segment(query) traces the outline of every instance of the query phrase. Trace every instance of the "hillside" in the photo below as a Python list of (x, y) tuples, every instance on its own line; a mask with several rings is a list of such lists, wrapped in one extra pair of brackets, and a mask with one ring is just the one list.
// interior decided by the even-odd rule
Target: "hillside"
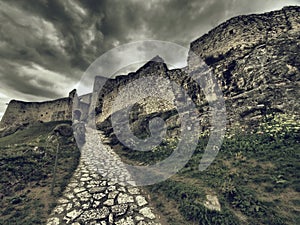
[[(174, 106), (162, 104), (161, 100), (150, 100), (134, 104), (129, 115), (131, 131), (140, 138), (148, 138), (151, 134), (148, 127), (149, 120), (159, 116), (166, 121), (167, 135), (162, 144), (149, 152), (137, 152), (118, 140), (110, 120), (112, 115), (116, 116), (119, 111), (110, 111), (111, 102), (122, 88), (132, 81), (157, 73), (159, 79), (166, 78), (179, 84), (188, 92), (201, 113), (200, 122), (203, 131), (196, 150), (187, 165), (177, 174), (163, 182), (147, 187), (152, 200), (168, 224), (299, 224), (300, 197), (299, 190), (299, 132), (300, 128), (299, 115), (299, 100), (300, 60), (299, 55), (300, 7), (288, 7), (279, 11), (256, 15), (240, 16), (229, 20), (214, 29), (207, 34), (191, 43), (190, 55), (187, 68), (173, 70), (169, 70), (161, 60), (146, 64), (134, 73), (111, 80), (100, 91), (96, 110), (97, 116), (97, 127), (105, 133), (115, 151), (129, 164), (147, 166), (163, 160), (171, 155), (180, 139), (180, 122)], [(211, 69), (218, 80), (224, 95), (228, 121), (226, 135), (219, 153), (213, 163), (206, 171), (200, 172), (198, 166), (203, 154), (209, 136), (209, 108), (207, 100), (198, 85), (190, 79), (187, 73), (197, 67), (192, 60), (192, 53), (200, 56)], [(146, 83), (132, 95), (139, 95), (140, 91), (148, 88)], [(127, 107), (125, 100), (119, 108)], [(121, 128), (127, 122), (120, 120)], [(126, 133), (125, 139), (130, 138), (130, 134)], [(158, 106), (163, 108), (155, 111)]]
[[(0, 224), (42, 224), (47, 221), (47, 225), (68, 224), (169, 224), (173, 225), (192, 224), (216, 224), (221, 225), (244, 224), (260, 224), (289, 225), (300, 224), (300, 160), (299, 84), (300, 80), (300, 7), (295, 6), (272, 12), (256, 15), (238, 16), (225, 22), (191, 43), (187, 67), (179, 69), (170, 69), (158, 55), (135, 72), (107, 80), (101, 90), (98, 85), (104, 78), (96, 75), (93, 92), (79, 97), (73, 90), (68, 98), (41, 103), (30, 103), (11, 101), (1, 123), (0, 138), (1, 207)], [(128, 181), (133, 184), (140, 183), (139, 177), (124, 164), (147, 167), (170, 157), (185, 134), (192, 130), (193, 124), (184, 129), (177, 106), (184, 102), (184, 95), (165, 85), (164, 80), (172, 82), (182, 88), (190, 98), (197, 114), (182, 110), (184, 115), (195, 120), (201, 132), (193, 135), (197, 137), (196, 148), (186, 165), (174, 175), (163, 181), (142, 187), (135, 188), (124, 184)], [(161, 131), (164, 127), (166, 131), (161, 143), (147, 151), (137, 151), (118, 139), (116, 125), (127, 130), (121, 136), (130, 143), (136, 140), (142, 142), (153, 135), (153, 129)], [(206, 170), (199, 171), (199, 164), (204, 155), (206, 146), (212, 133), (225, 131), (225, 136), (221, 147), (216, 157)], [(211, 93), (205, 96), (206, 90), (216, 90), (217, 82), (223, 94), (226, 112), (220, 110), (220, 121), (211, 121), (210, 107), (212, 103), (218, 109), (220, 101)], [(122, 90), (137, 80), (151, 77), (159, 85), (154, 88), (148, 82), (142, 82), (130, 92), (123, 92), (119, 104), (112, 109), (113, 102)], [(143, 91), (157, 89), (165, 94), (156, 98), (144, 98), (138, 102), (132, 102), (132, 96), (142, 96)], [(86, 134), (86, 143), (77, 147), (71, 126), (71, 117), (78, 130)], [(176, 168), (190, 147), (188, 140), (170, 166)], [(213, 125), (224, 120), (228, 123), (218, 130)], [(158, 117), (165, 121), (165, 126), (150, 121)], [(164, 98), (175, 98), (180, 100), (178, 105)], [(202, 87), (192, 78), (202, 78)], [(96, 131), (89, 125), (96, 121)], [(58, 155), (57, 168), (54, 174), (55, 160)], [(157, 177), (165, 175), (158, 171), (154, 171)], [(112, 118), (116, 118), (117, 124), (112, 124)], [(142, 177), (141, 181), (147, 181), (148, 177)], [(211, 72), (217, 79), (209, 77)], [(52, 182), (55, 183), (52, 195)]]
[[(0, 204), (1, 208), (0, 219), (0, 224), (45, 224), (48, 215), (55, 206), (58, 199), (61, 195), (78, 164), (80, 154), (71, 131), (67, 136), (57, 135), (55, 131), (60, 131), (59, 127), (63, 124), (71, 124), (68, 120), (58, 122), (36, 123), (5, 137), (0, 138)], [(58, 157), (56, 172), (54, 176), (54, 172), (56, 153)], [(59, 152), (56, 151), (59, 143)], [(52, 179), (55, 175), (55, 180)]]

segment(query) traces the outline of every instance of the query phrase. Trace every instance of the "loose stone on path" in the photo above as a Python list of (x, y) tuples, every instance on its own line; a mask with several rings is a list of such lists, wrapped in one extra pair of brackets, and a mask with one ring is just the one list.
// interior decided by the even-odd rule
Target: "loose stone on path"
[[(96, 131), (87, 129), (90, 135), (87, 135), (87, 141), (85, 145), (82, 149), (80, 162), (71, 179), (62, 197), (58, 200), (58, 204), (53, 210), (47, 222), (47, 225), (72, 224), (72, 225), (91, 224), (102, 224), (133, 225), (137, 224), (152, 225), (159, 225), (158, 218), (154, 213), (145, 197), (139, 188), (125, 185), (125, 182), (132, 179), (129, 173), (124, 166), (123, 168), (119, 156), (111, 149), (107, 146), (104, 146), (98, 139)], [(122, 182), (114, 180), (116, 175), (124, 180), (124, 185)], [(101, 147), (101, 151), (95, 151), (93, 149)], [(97, 157), (93, 157), (93, 154), (97, 154)]]

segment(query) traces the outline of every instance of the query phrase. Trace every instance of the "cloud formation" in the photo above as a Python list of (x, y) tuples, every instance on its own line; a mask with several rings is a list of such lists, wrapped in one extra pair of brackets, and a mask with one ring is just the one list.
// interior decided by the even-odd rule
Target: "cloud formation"
[(123, 44), (135, 41), (153, 39), (173, 42), (188, 47), (190, 42), (204, 34), (217, 25), (234, 16), (244, 14), (257, 13), (279, 9), (286, 5), (300, 5), (299, 0), (288, 0), (284, 1), (272, 0), (261, 1), (257, 0), (250, 1), (246, 0), (191, 0), (187, 1), (175, 0), (150, 0), (146, 1), (132, 0), (36, 0), (1, 0), (0, 6), (0, 118), (5, 108), (5, 103), (13, 98), (29, 101), (51, 99), (66, 96), (73, 88), (89, 65), (98, 57), (110, 49)]

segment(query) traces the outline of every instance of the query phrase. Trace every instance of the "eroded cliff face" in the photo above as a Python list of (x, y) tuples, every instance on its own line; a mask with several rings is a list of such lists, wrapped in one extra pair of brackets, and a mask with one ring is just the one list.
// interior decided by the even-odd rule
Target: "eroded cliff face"
[[(260, 119), (267, 113), (277, 112), (300, 115), (299, 100), (300, 94), (299, 90), (300, 72), (300, 7), (286, 7), (281, 10), (259, 15), (239, 16), (231, 19), (212, 30), (207, 34), (191, 43), (190, 51), (200, 56), (211, 67), (214, 74), (219, 81), (226, 100), (227, 111), (230, 124), (237, 124), (246, 123), (251, 124)], [(193, 66), (190, 62), (188, 66)]]

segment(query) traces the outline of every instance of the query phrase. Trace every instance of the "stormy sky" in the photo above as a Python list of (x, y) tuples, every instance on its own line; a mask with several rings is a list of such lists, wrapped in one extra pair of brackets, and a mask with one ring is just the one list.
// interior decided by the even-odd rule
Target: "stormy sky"
[(107, 51), (122, 44), (143, 40), (159, 40), (173, 42), (188, 48), (190, 42), (199, 37), (222, 22), (234, 16), (243, 14), (258, 13), (279, 9), (287, 5), (300, 5), (300, 0), (190, 0), (97, 0), (0, 0), (0, 7), (0, 119), (4, 113), (7, 103), (12, 99), (17, 99), (25, 101), (41, 101), (66, 96), (74, 87), (90, 64), (98, 57)]

